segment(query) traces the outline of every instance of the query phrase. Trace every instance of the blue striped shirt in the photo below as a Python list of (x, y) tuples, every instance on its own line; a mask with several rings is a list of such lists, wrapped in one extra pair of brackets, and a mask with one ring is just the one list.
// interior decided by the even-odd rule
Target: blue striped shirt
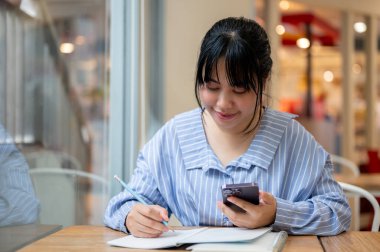
[[(222, 201), (221, 188), (222, 184), (256, 182), (262, 190), (273, 194), (277, 201), (277, 209), (275, 221), (273, 225), (274, 230), (284, 230), (292, 234), (307, 234), (330, 235), (337, 234), (349, 228), (351, 217), (351, 211), (341, 188), (333, 178), (333, 166), (329, 155), (303, 127), (295, 120), (293, 115), (266, 109), (256, 135), (248, 149), (244, 154), (223, 167), (207, 142), (202, 122), (200, 108), (176, 116), (165, 124), (143, 148), (137, 157), (137, 165), (129, 184), (135, 190), (142, 195), (147, 202), (164, 207), (178, 218), (184, 226), (229, 226), (233, 225), (217, 207), (216, 201)], [(136, 200), (127, 192), (123, 191), (111, 199), (105, 214), (105, 225), (126, 232), (125, 219)]]
[(37, 220), (39, 212), (39, 202), (35, 196), (31, 180), (29, 174), (28, 166), (24, 158), (13, 143), (11, 137), (6, 132), (0, 124), (0, 226), (15, 225), (34, 223)]

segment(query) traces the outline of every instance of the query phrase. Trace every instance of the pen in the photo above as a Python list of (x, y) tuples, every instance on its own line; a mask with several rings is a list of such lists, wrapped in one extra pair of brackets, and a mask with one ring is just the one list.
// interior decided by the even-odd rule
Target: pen
[[(116, 175), (114, 175), (114, 178), (118, 181), (119, 181), (122, 186), (130, 193), (141, 203), (145, 205), (149, 205), (138, 193), (133, 190), (123, 181)], [(169, 227), (168, 222), (166, 221), (162, 221), (162, 222), (165, 226)]]

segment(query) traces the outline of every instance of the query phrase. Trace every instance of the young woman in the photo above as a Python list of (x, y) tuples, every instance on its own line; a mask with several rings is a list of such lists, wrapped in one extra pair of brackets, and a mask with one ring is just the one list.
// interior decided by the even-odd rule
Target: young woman
[[(333, 166), (329, 155), (295, 119), (295, 115), (275, 111), (264, 105), (263, 97), (271, 71), (272, 65), (270, 45), (265, 30), (254, 21), (243, 18), (228, 18), (219, 21), (211, 27), (203, 39), (197, 66), (195, 89), (196, 97), (200, 108), (178, 115), (164, 125), (144, 147), (139, 154), (134, 175), (128, 185), (142, 195), (151, 206), (142, 205), (126, 191), (120, 193), (111, 199), (105, 214), (105, 225), (141, 237), (156, 237), (169, 229), (161, 223), (172, 213), (186, 226), (233, 226), (254, 228), (272, 225), (274, 230), (284, 230), (292, 234), (306, 234), (333, 235), (349, 229), (351, 214), (349, 206), (342, 190), (332, 176)], [(236, 212), (222, 203), (221, 186), (227, 184), (256, 182), (260, 188), (260, 205), (255, 205), (235, 197), (228, 197), (229, 201), (243, 208), (245, 212)]]

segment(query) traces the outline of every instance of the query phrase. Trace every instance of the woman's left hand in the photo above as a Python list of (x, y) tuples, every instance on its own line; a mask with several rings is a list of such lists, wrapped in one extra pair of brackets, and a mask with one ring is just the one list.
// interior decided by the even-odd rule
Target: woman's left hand
[(244, 200), (232, 196), (227, 198), (227, 200), (245, 210), (247, 212), (236, 212), (221, 202), (218, 202), (218, 207), (229, 219), (235, 226), (247, 228), (257, 228), (266, 226), (271, 224), (274, 222), (276, 214), (276, 200), (274, 196), (269, 193), (265, 192), (260, 192), (260, 201), (259, 205), (255, 205)]

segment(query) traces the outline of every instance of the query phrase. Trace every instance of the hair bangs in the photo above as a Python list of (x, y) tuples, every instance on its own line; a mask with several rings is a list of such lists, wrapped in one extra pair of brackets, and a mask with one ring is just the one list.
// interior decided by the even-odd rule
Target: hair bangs
[(258, 64), (254, 60), (254, 55), (252, 55), (252, 51), (248, 50), (249, 46), (245, 45), (243, 40), (236, 38), (231, 41), (231, 42), (225, 53), (224, 58), (225, 58), (226, 74), (230, 85), (234, 87), (241, 87), (247, 90), (251, 90), (257, 93), (258, 86), (255, 80), (258, 77), (253, 74), (257, 72)]
[(212, 80), (212, 75), (215, 69), (217, 75), (217, 63), (220, 58), (224, 57), (227, 47), (229, 43), (229, 39), (222, 35), (218, 36), (207, 45), (205, 45), (204, 51), (204, 55), (199, 60), (197, 71), (196, 81), (201, 85)]
[(258, 65), (254, 60), (255, 58), (251, 51), (247, 49), (250, 46), (244, 45), (244, 40), (237, 38), (235, 34), (222, 34), (216, 37), (212, 42), (212, 46), (208, 47), (205, 44), (204, 53), (204, 57), (199, 58), (196, 81), (201, 85), (212, 80), (212, 75), (215, 69), (216, 74), (218, 73), (217, 69), (218, 59), (224, 58), (225, 60), (226, 72), (229, 83), (232, 87), (241, 87), (247, 90), (252, 90), (256, 93), (258, 92), (257, 88), (258, 84), (254, 80), (258, 77), (253, 74), (257, 72)]

